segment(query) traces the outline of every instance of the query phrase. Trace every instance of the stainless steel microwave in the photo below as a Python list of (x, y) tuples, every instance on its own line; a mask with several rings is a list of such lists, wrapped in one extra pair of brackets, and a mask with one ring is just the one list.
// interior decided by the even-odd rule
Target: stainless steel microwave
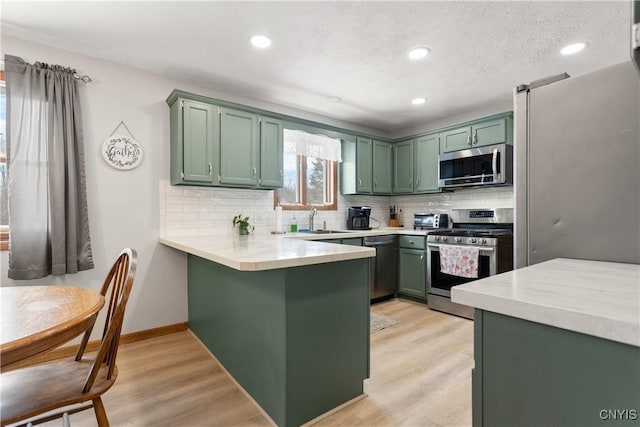
[(513, 173), (513, 147), (506, 143), (487, 146), (445, 153), (438, 156), (438, 177), (439, 187), (445, 188), (497, 185), (511, 185)]

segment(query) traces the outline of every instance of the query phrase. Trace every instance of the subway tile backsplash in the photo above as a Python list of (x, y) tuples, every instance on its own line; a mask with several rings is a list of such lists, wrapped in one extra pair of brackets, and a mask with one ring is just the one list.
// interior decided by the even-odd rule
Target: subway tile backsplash
[[(167, 179), (159, 182), (159, 202), (160, 228), (159, 232), (161, 237), (212, 235), (230, 235), (233, 231), (231, 220), (237, 214), (249, 216), (251, 222), (256, 228), (256, 233), (268, 233), (275, 229), (274, 191), (221, 188), (171, 186)], [(449, 213), (456, 208), (466, 208), (513, 207), (513, 196), (512, 187), (498, 187), (494, 188), (461, 190), (442, 193), (423, 195), (391, 196), (374, 196), (358, 195), (338, 196), (338, 211), (318, 211), (315, 221), (315, 228), (321, 228), (325, 220), (328, 229), (345, 229), (348, 206), (372, 206), (372, 217), (371, 226), (375, 228), (378, 220), (383, 227), (388, 225), (390, 204), (396, 204), (401, 211), (400, 221), (408, 227), (412, 226), (413, 214), (417, 212)], [(299, 228), (308, 228), (308, 211), (283, 211), (283, 226), (286, 231), (295, 215)]]

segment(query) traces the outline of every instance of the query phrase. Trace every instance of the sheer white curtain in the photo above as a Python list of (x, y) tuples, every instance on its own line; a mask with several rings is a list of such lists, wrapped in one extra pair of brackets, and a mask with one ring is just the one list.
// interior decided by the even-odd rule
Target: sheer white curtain
[(284, 129), (284, 154), (305, 155), (303, 156), (312, 157), (325, 160), (341, 161), (341, 150), (340, 139), (328, 137), (324, 135), (312, 134), (299, 130)]
[(93, 268), (87, 206), (83, 138), (77, 88), (73, 70), (67, 68), (38, 63), (32, 65), (15, 56), (5, 55), (9, 181), (9, 220), (11, 240), (8, 277), (15, 279), (36, 279), (50, 274), (60, 275)]

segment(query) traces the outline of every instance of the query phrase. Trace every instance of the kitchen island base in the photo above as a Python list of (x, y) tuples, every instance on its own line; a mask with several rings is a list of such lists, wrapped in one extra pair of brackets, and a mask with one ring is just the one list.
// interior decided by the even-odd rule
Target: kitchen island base
[(280, 426), (300, 425), (358, 396), (363, 394), (363, 380), (369, 376), (369, 262), (367, 258), (261, 271), (241, 271), (189, 254), (188, 259), (188, 287), (189, 325), (192, 331), (215, 356), (233, 377), (269, 415)]
[(472, 372), (473, 408), (473, 426), (601, 426), (610, 424), (618, 426), (632, 425), (637, 426), (640, 422), (640, 347), (478, 309), (475, 311), (474, 340), (475, 367)]

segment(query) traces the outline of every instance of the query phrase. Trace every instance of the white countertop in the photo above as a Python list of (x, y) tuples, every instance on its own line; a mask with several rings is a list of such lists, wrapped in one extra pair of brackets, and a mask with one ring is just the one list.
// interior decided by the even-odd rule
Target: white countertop
[(160, 243), (238, 270), (249, 271), (257, 271), (325, 263), (372, 257), (376, 255), (374, 248), (345, 245), (322, 242), (316, 242), (287, 238), (275, 235), (252, 235), (246, 236), (221, 237), (217, 236), (159, 238)]
[(636, 346), (640, 346), (640, 265), (557, 258), (553, 260), (454, 287), (452, 291), (452, 301), (485, 310)]
[(353, 238), (381, 235), (398, 234), (426, 235), (429, 231), (385, 227), (378, 229), (362, 231), (348, 230), (339, 233), (317, 234), (305, 232), (278, 235), (264, 234), (251, 234), (247, 236), (212, 236), (190, 237), (185, 236), (160, 238), (159, 242), (170, 247), (213, 261), (238, 270), (249, 271), (257, 271), (316, 264), (364, 258), (375, 257), (375, 248), (335, 244), (327, 242), (316, 242), (312, 240), (323, 240)]

